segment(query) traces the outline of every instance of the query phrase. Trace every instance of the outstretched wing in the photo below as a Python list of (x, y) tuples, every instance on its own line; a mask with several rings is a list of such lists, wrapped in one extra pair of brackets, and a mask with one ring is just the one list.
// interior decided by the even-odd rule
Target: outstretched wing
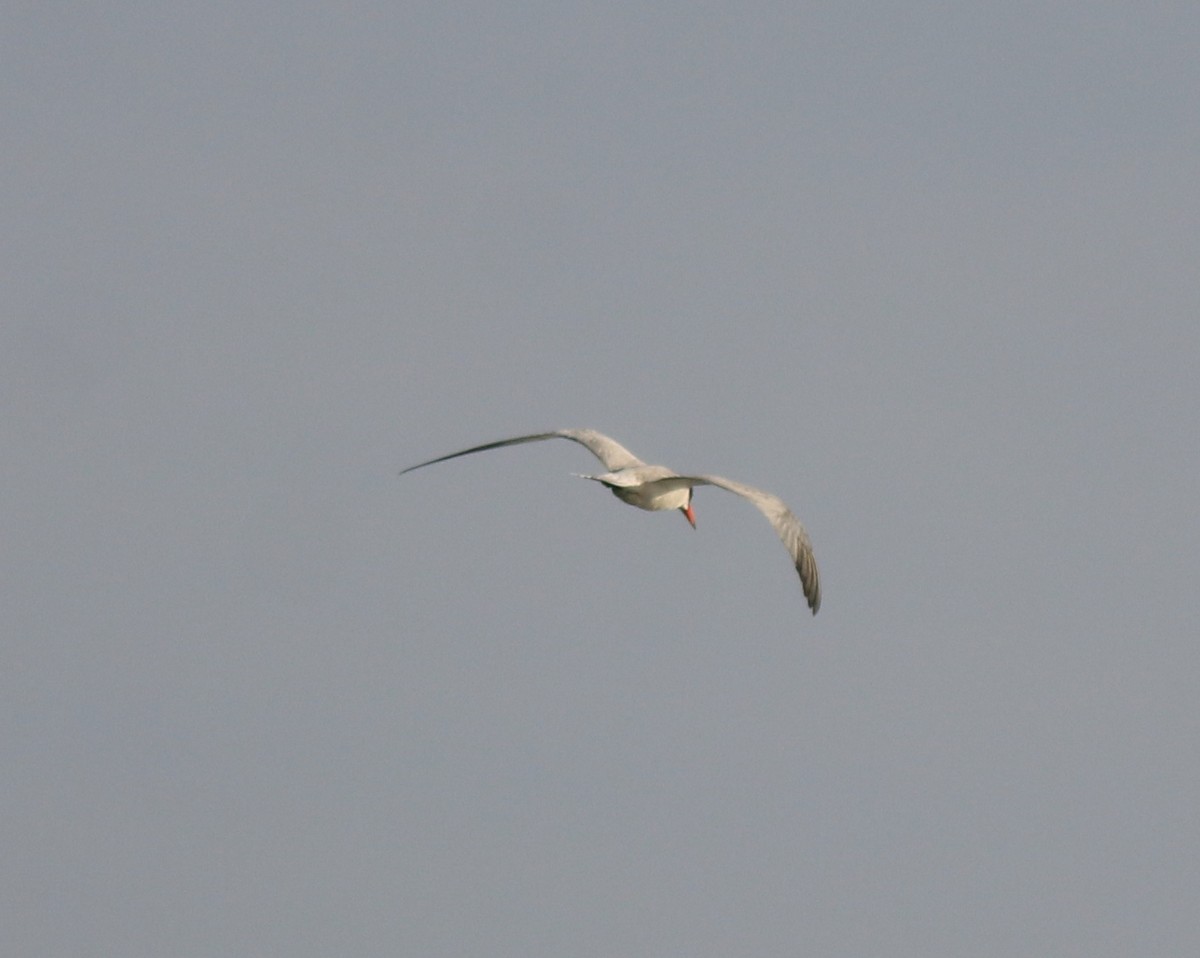
[(818, 569), (809, 538), (801, 523), (781, 499), (770, 493), (723, 477), (707, 475), (679, 477), (694, 485), (710, 485), (720, 487), (743, 497), (755, 505), (767, 518), (790, 554), (801, 581), (804, 594), (814, 615), (819, 609), (821, 597)]
[(554, 431), (517, 437), (484, 444), (433, 459), (402, 470), (400, 475), (432, 464), (475, 453), (508, 446), (556, 438), (565, 438), (581, 444), (596, 456), (610, 472), (631, 466), (643, 465), (642, 461), (610, 437), (590, 429), (564, 429)]

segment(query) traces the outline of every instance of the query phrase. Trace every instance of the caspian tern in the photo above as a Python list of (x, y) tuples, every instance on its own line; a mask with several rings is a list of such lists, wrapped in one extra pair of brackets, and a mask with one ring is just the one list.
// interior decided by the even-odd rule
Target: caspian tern
[(598, 475), (582, 475), (578, 477), (600, 482), (622, 501), (648, 511), (679, 509), (695, 529), (695, 515), (691, 503), (694, 486), (709, 485), (728, 490), (750, 501), (766, 516), (790, 554), (801, 581), (804, 594), (814, 616), (820, 607), (820, 589), (818, 571), (808, 535), (799, 521), (782, 500), (772, 494), (735, 481), (712, 475), (683, 475), (663, 466), (646, 464), (610, 437), (590, 429), (564, 429), (491, 442), (439, 457), (402, 470), (401, 475), (432, 464), (475, 453), (507, 446), (556, 438), (564, 438), (583, 445), (601, 461), (608, 472)]

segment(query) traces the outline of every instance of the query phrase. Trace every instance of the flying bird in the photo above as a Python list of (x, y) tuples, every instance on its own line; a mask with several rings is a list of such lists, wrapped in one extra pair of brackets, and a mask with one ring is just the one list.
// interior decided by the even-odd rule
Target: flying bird
[(646, 464), (612, 438), (590, 429), (563, 429), (486, 443), (436, 458), (402, 470), (400, 475), (437, 463), (475, 453), (508, 446), (557, 438), (568, 439), (585, 447), (602, 462), (607, 472), (597, 475), (579, 475), (579, 477), (599, 482), (625, 503), (650, 511), (679, 509), (694, 529), (696, 524), (692, 501), (694, 487), (707, 485), (721, 488), (746, 498), (768, 519), (791, 556), (809, 606), (814, 616), (819, 609), (821, 597), (818, 570), (808, 535), (799, 521), (782, 500), (772, 494), (726, 478), (710, 475), (684, 475), (664, 466)]

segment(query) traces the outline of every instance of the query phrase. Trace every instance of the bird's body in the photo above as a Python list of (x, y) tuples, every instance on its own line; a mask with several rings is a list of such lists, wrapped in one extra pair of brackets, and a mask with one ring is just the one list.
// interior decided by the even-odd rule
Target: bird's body
[(714, 475), (684, 475), (664, 466), (646, 464), (610, 437), (589, 429), (564, 429), (487, 443), (421, 463), (403, 470), (402, 474), (436, 463), (474, 453), (507, 446), (555, 438), (564, 438), (583, 445), (599, 459), (608, 471), (602, 474), (579, 476), (603, 484), (624, 502), (647, 511), (678, 509), (695, 528), (695, 517), (691, 504), (694, 487), (704, 485), (718, 486), (747, 499), (767, 517), (792, 557), (811, 611), (815, 614), (820, 607), (820, 589), (818, 571), (807, 534), (792, 512), (778, 497), (753, 487)]
[(611, 490), (616, 497), (629, 504), (648, 511), (679, 509), (686, 513), (690, 499), (691, 485), (665, 466), (640, 465), (598, 475), (580, 475), (579, 477), (599, 482)]

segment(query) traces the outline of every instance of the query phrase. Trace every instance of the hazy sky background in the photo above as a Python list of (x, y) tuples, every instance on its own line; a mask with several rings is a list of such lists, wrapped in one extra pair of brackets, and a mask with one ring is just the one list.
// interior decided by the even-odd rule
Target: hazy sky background
[[(1200, 954), (1200, 669), (1196, 589), (1200, 552), (1200, 5), (1132, 3), (189, 4), (10, 4), (0, 34), (2, 196), (0, 738), (0, 953), (17, 956), (507, 956), (1164, 957)], [(822, 569), (824, 605), (812, 619), (781, 546), (752, 507), (717, 489), (697, 492), (697, 532), (676, 515), (646, 515), (569, 476), (596, 463), (565, 441), (496, 451), (397, 478), (399, 468), (479, 442), (569, 425), (603, 429), (652, 462), (723, 474), (779, 493), (808, 525)]]

